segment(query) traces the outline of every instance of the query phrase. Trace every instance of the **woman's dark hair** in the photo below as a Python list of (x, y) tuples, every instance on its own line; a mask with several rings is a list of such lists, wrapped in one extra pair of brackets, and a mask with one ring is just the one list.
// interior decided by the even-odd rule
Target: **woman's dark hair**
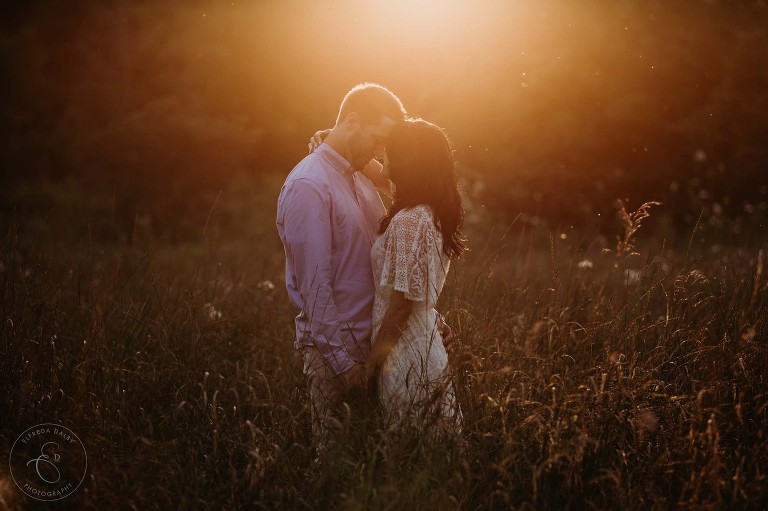
[(435, 225), (442, 233), (444, 253), (452, 259), (459, 257), (467, 248), (460, 231), (463, 224), (464, 214), (452, 150), (449, 140), (441, 128), (421, 119), (408, 119), (397, 124), (392, 130), (387, 146), (387, 156), (389, 160), (389, 176), (395, 186), (392, 206), (381, 220), (380, 229), (383, 234), (396, 213), (403, 209), (419, 205), (427, 205), (433, 210)]

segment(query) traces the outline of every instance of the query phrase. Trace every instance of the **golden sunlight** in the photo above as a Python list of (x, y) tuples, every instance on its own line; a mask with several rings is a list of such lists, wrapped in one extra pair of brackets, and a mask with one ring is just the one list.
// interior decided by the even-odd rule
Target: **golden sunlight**
[[(36, 497), (54, 496), (50, 509), (486, 509), (768, 509), (768, 493), (768, 108), (768, 0), (666, 2), (659, 0), (76, 0), (24, 0), (0, 5), (0, 62), (5, 100), (0, 105), (0, 411), (6, 458), (0, 462), (0, 511), (44, 508)], [(392, 179), (386, 214), (369, 179), (345, 170), (383, 152)], [(451, 144), (432, 125), (381, 120), (402, 115), (397, 101), (376, 87), (339, 109), (347, 92), (364, 82), (384, 86), (400, 99), (407, 116), (440, 126)], [(60, 422), (85, 436), (59, 434), (59, 448), (26, 441)], [(53, 466), (63, 469), (57, 482), (28, 490), (21, 474), (46, 484)], [(326, 145), (309, 150), (312, 134), (334, 126)]]
[(452, 33), (457, 34), (461, 29), (461, 24), (472, 11), (470, 3), (455, 0), (447, 1), (425, 0), (395, 0), (391, 1), (379, 1), (370, 3), (370, 10), (379, 21), (389, 30), (393, 37), (404, 42), (420, 42), (431, 40), (442, 34)]

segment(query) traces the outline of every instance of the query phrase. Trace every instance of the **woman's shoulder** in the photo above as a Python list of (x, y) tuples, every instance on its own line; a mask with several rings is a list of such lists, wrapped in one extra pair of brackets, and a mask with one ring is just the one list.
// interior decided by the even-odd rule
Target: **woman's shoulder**
[(430, 207), (426, 205), (418, 205), (406, 208), (397, 212), (393, 217), (388, 229), (393, 237), (403, 235), (410, 236), (431, 238), (439, 233), (435, 226), (433, 213)]
[(399, 211), (394, 215), (393, 220), (399, 223), (405, 223), (407, 224), (414, 223), (418, 224), (425, 220), (432, 220), (433, 216), (431, 208), (426, 205), (422, 204), (406, 208)]

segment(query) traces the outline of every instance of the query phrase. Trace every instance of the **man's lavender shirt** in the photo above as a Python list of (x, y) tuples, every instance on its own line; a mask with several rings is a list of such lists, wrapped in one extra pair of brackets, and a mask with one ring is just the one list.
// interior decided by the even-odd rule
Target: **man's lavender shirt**
[(336, 375), (364, 362), (370, 349), (372, 310), (375, 289), (372, 274), (370, 253), (378, 232), (380, 218), (385, 214), (385, 208), (371, 181), (359, 172), (354, 172), (349, 162), (327, 144), (322, 144), (295, 167), (285, 181), (278, 199), (277, 228), (286, 253), (286, 285), (291, 302), (302, 310), (296, 318), (296, 349), (311, 345), (317, 348)]

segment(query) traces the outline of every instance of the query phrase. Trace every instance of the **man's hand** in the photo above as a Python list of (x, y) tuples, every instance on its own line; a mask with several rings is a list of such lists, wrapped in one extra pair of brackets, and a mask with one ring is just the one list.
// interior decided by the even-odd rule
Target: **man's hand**
[(321, 130), (316, 132), (310, 139), (308, 145), (309, 153), (311, 153), (318, 147), (322, 144), (324, 139), (329, 135), (332, 129)]
[(443, 340), (446, 351), (450, 352), (454, 340), (454, 336), (450, 327), (446, 324), (441, 315), (438, 315), (437, 322), (437, 328)]
[(362, 396), (367, 388), (367, 381), (365, 377), (365, 367), (361, 364), (355, 364), (352, 368), (336, 376), (335, 380), (340, 389), (344, 393), (353, 393)]

